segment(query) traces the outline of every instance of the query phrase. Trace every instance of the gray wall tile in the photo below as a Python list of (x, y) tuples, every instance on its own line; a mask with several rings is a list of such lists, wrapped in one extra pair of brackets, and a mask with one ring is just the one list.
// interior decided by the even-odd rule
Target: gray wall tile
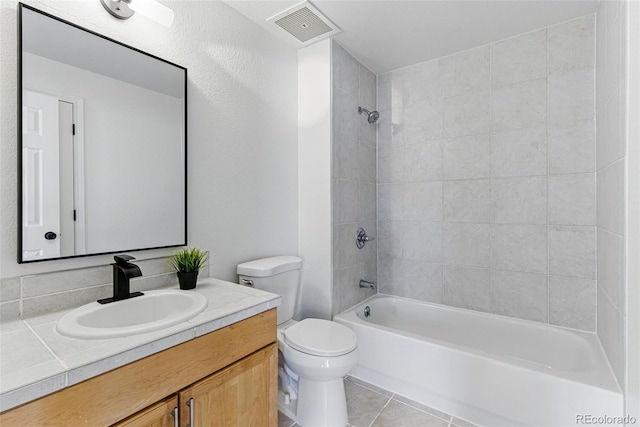
[[(433, 299), (424, 295), (435, 290), (421, 285), (413, 289), (408, 283), (413, 277), (437, 275), (438, 268), (443, 268), (443, 303), (549, 323), (551, 298), (557, 297), (555, 309), (565, 304), (561, 292), (549, 297), (549, 274), (589, 281), (595, 280), (595, 220), (621, 234), (623, 206), (618, 192), (604, 189), (620, 189), (620, 169), (609, 169), (597, 180), (598, 206), (606, 198), (607, 204), (594, 215), (594, 175), (597, 156), (599, 172), (622, 156), (624, 105), (619, 83), (606, 89), (608, 108), (599, 107), (599, 121), (603, 116), (608, 127), (598, 125), (598, 138), (608, 143), (595, 146), (593, 67), (593, 15), (545, 28), (382, 75), (378, 79), (378, 108), (383, 113), (378, 125), (378, 175), (379, 258), (386, 261), (386, 274), (396, 273), (386, 291), (420, 299)], [(582, 294), (586, 307), (568, 306), (567, 318), (576, 320), (573, 327), (590, 328), (586, 315), (596, 304)], [(417, 224), (430, 224), (430, 230), (406, 231)], [(621, 69), (609, 66), (611, 73), (622, 78)], [(425, 236), (430, 234), (433, 247), (424, 247)], [(428, 184), (442, 182), (441, 194)], [(442, 236), (442, 244), (438, 247), (436, 227)], [(467, 279), (470, 275), (478, 276), (473, 286)]]
[(344, 48), (337, 43), (332, 43), (334, 70), (334, 77), (335, 75), (334, 85), (355, 98), (359, 98), (359, 87), (360, 65)]
[(595, 172), (595, 122), (591, 120), (556, 126), (550, 126), (548, 130), (549, 160), (549, 174), (575, 173)]
[(597, 280), (598, 286), (605, 293), (618, 311), (624, 312), (623, 300), (624, 296), (624, 280), (625, 274), (624, 270), (625, 262), (625, 258), (624, 238), (599, 227), (597, 230)]
[(489, 268), (491, 251), (490, 246), (490, 224), (462, 223), (447, 223), (444, 224), (444, 262), (449, 265), (453, 265), (479, 267)]
[(375, 221), (377, 218), (377, 187), (375, 183), (359, 182), (359, 199), (360, 204), (359, 209), (359, 221)]
[(522, 129), (498, 132), (491, 135), (491, 175), (495, 177), (526, 176), (547, 175), (547, 131), (546, 127), (535, 127)]
[(403, 146), (396, 144), (379, 144), (378, 149), (378, 183), (401, 182), (403, 178)]
[(547, 273), (547, 254), (548, 250), (547, 241), (547, 226), (543, 225), (503, 225), (493, 224), (491, 227), (491, 268), (498, 269), (536, 273)]
[(406, 145), (403, 148), (403, 177), (404, 181), (435, 181), (442, 180), (443, 149), (441, 140), (431, 141), (422, 144)]
[(595, 174), (591, 173), (589, 174), (577, 174), (550, 176), (548, 188), (549, 194), (549, 224), (572, 225), (596, 225)]
[(404, 235), (403, 226), (403, 221), (381, 221), (378, 222), (378, 256), (381, 258), (392, 258), (401, 259), (403, 256), (403, 239)]
[(445, 98), (443, 102), (443, 116), (444, 136), (448, 138), (460, 136), (480, 134), (489, 132), (490, 128), (490, 113), (489, 92), (472, 92)]
[(442, 222), (403, 221), (403, 255), (404, 259), (419, 260), (431, 262), (442, 262)]
[(499, 86), (546, 76), (547, 70), (547, 29), (542, 29), (537, 31), (514, 37), (491, 45), (491, 82), (493, 86)]
[(429, 302), (442, 303), (443, 297), (443, 265), (413, 260), (405, 260), (403, 267), (404, 296), (407, 297)]
[(408, 67), (403, 70), (404, 74), (404, 104), (409, 106), (418, 103), (427, 99), (438, 99), (442, 98), (443, 90), (443, 75), (441, 67), (441, 60), (436, 59), (430, 61), (424, 62)]
[(550, 295), (549, 300), (549, 322), (556, 325), (591, 331), (595, 331), (596, 299), (596, 284), (594, 280), (550, 276), (549, 281), (549, 291)]
[(15, 277), (13, 278), (4, 278), (0, 279), (0, 302), (16, 300), (20, 298), (20, 278)]
[(99, 299), (109, 297), (113, 295), (113, 288), (112, 283), (108, 285), (89, 287), (58, 293), (23, 299), (22, 312), (22, 316), (27, 317), (52, 312), (75, 308)]
[(378, 186), (378, 219), (383, 220), (399, 220), (403, 219), (403, 183), (380, 183)]
[(360, 209), (360, 204), (359, 185), (358, 181), (344, 180), (334, 180), (333, 193), (334, 204), (333, 208), (334, 218), (334, 223), (337, 224), (353, 222), (357, 222), (361, 218)]
[(595, 227), (585, 226), (549, 226), (549, 274), (554, 275), (591, 279), (595, 279)]
[(377, 96), (378, 100), (377, 104), (380, 111), (385, 111), (391, 109), (391, 106), (402, 105), (404, 100), (403, 95), (403, 82), (404, 78), (403, 74), (403, 70), (396, 70), (377, 76)]
[(483, 222), (488, 223), (491, 215), (491, 199), (490, 182), (486, 179), (479, 179), (476, 180), (445, 181), (443, 190), (444, 210), (444, 217), (445, 221), (458, 222)]
[(338, 179), (357, 180), (359, 176), (359, 143), (357, 139), (350, 138), (338, 132), (333, 132), (333, 139), (332, 149), (333, 159), (333, 170), (332, 177)]
[(450, 266), (445, 266), (444, 271), (444, 300), (445, 304), (454, 306), (464, 308), (487, 312), (490, 311), (490, 270), (466, 267)]
[(614, 373), (618, 379), (624, 378), (624, 344), (624, 320), (623, 316), (615, 307), (601, 289), (597, 290), (597, 330), (599, 338), (608, 360)]
[(344, 135), (349, 138), (358, 140), (359, 136), (359, 128), (360, 122), (354, 118), (362, 119), (353, 112), (357, 112), (358, 104), (357, 98), (338, 88), (334, 88), (333, 113), (333, 119), (332, 121), (333, 131)]
[(499, 223), (544, 224), (547, 222), (547, 176), (542, 177), (525, 177), (495, 178), (491, 180), (491, 198), (492, 210), (491, 214), (492, 222)]
[(494, 270), (491, 272), (491, 312), (497, 314), (505, 315), (540, 322), (548, 322), (548, 276), (545, 274), (539, 274)]
[(385, 258), (378, 259), (378, 281), (379, 279), (378, 288), (380, 293), (399, 296), (404, 296), (403, 287), (403, 260), (399, 259)]
[(427, 141), (441, 139), (443, 134), (443, 105), (441, 99), (431, 99), (404, 107), (404, 144), (418, 144)]
[(358, 165), (359, 173), (357, 179), (361, 182), (372, 183), (376, 183), (376, 147), (361, 142), (359, 145), (358, 159), (359, 159)]
[(491, 93), (491, 129), (495, 132), (505, 130), (529, 127), (541, 126), (546, 124), (547, 108), (547, 85), (546, 78), (538, 78), (540, 79), (531, 80), (500, 87), (494, 88)]
[(489, 63), (490, 57), (489, 50), (489, 46), (483, 46), (473, 49), (471, 49), (448, 56), (441, 59), (442, 66), (443, 70), (444, 92), (445, 97), (473, 91), (482, 91), (488, 89), (489, 85)]
[(403, 186), (403, 220), (409, 220), (432, 221), (442, 221), (442, 181), (434, 181), (432, 182), (405, 182)]
[(443, 154), (443, 171), (445, 180), (488, 178), (490, 175), (490, 134), (464, 136), (445, 140)]
[(578, 121), (591, 120), (595, 118), (594, 109), (594, 103), (595, 99), (594, 88), (594, 81), (595, 75), (593, 67), (560, 73), (549, 76), (549, 119), (551, 125), (561, 124)]
[(624, 189), (624, 160), (620, 160), (600, 171), (597, 177), (597, 225), (602, 228), (620, 235), (624, 234), (624, 212), (625, 208)]
[(559, 72), (579, 68), (593, 68), (595, 65), (595, 15), (591, 14), (574, 20), (550, 27), (549, 30), (549, 73)]
[(23, 298), (27, 298), (77, 289), (85, 288), (108, 283), (112, 283), (112, 269), (109, 265), (99, 267), (86, 268), (47, 273), (30, 276), (25, 276), (22, 278)]

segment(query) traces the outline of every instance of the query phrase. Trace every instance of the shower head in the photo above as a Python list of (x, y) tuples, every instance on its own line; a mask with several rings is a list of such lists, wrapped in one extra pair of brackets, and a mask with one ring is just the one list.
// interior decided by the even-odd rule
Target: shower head
[(367, 119), (368, 123), (372, 124), (376, 122), (379, 118), (379, 112), (377, 111), (368, 111), (368, 110), (361, 107), (358, 107), (358, 113), (360, 114), (364, 113), (367, 114)]

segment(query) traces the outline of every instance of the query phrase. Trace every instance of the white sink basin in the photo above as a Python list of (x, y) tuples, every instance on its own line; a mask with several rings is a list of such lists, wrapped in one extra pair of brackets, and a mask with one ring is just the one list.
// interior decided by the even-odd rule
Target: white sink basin
[(192, 291), (170, 290), (146, 291), (143, 296), (110, 303), (105, 305), (95, 302), (77, 308), (63, 316), (59, 321), (56, 327), (57, 332), (67, 337), (87, 339), (102, 339), (120, 337), (144, 333), (169, 327), (188, 320), (194, 317), (205, 309), (207, 305), (207, 299), (202, 295)]

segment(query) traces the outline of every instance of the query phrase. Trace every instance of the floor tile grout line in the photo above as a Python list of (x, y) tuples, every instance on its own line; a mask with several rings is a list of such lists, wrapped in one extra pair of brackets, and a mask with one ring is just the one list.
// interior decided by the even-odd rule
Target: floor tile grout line
[[(437, 415), (420, 408), (414, 406), (406, 402), (401, 401), (395, 398), (396, 394), (394, 394), (392, 400), (416, 410), (446, 422), (447, 420)], [(448, 418), (449, 416), (449, 424), (453, 418), (453, 416), (449, 414), (443, 413), (446, 414)]]
[(392, 394), (392, 396), (387, 398), (389, 399), (387, 401), (385, 404), (381, 409), (376, 415), (369, 425), (369, 427), (372, 427), (381, 414), (386, 408), (393, 399), (393, 396), (396, 394)]

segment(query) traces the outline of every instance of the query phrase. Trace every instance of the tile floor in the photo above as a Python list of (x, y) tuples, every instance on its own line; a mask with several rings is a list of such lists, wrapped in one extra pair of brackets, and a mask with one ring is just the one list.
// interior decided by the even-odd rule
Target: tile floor
[[(345, 386), (349, 417), (349, 427), (473, 427), (474, 425), (429, 407), (410, 400), (396, 394), (351, 377), (345, 377)], [(279, 427), (300, 427), (285, 415), (279, 412)]]

